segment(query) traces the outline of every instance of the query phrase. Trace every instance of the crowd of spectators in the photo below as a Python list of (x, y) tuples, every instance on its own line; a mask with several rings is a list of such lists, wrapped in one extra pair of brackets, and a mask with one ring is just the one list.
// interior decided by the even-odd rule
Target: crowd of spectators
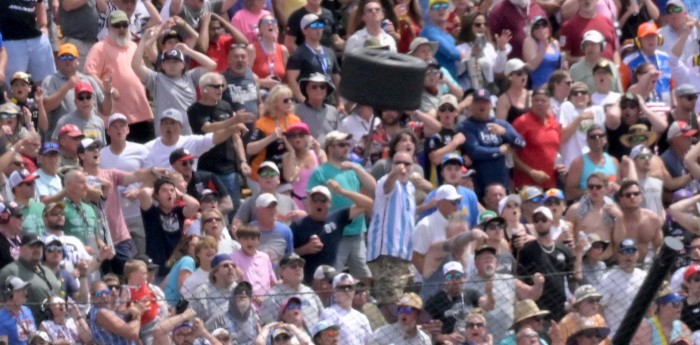
[[(0, 344), (257, 345), (415, 345), (610, 344), (613, 335), (628, 331), (633, 345), (700, 344), (700, 129), (697, 112), (700, 108), (700, 5), (690, 0), (2, 0), (0, 8)], [(425, 69), (419, 108), (405, 111), (358, 103), (340, 93), (344, 57), (372, 50), (378, 55), (408, 54)], [(648, 311), (632, 303), (666, 237), (676, 237), (685, 247), (664, 284)], [(637, 330), (619, 329), (625, 315), (633, 307), (645, 315)], [(381, 85), (343, 85), (355, 89), (403, 88), (403, 75), (392, 75)]]

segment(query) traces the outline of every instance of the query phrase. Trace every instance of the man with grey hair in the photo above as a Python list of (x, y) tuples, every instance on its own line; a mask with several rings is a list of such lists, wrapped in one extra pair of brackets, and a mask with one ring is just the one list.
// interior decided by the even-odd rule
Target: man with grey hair
[[(258, 77), (254, 74), (249, 66), (249, 58), (247, 49), (245, 45), (235, 44), (230, 47), (228, 54), (228, 68), (222, 73), (225, 79), (224, 83), (215, 83), (222, 86), (226, 90), (223, 94), (223, 99), (232, 105), (233, 109), (241, 113), (251, 113), (256, 119), (259, 115), (259, 108), (263, 103), (260, 90), (260, 85)], [(249, 123), (249, 129), (253, 129), (253, 121), (245, 121)]]

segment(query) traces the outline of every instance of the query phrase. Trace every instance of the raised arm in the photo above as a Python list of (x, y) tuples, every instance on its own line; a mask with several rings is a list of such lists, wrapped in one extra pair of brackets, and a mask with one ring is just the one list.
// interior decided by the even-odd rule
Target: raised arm
[(330, 179), (326, 183), (331, 192), (345, 197), (351, 200), (353, 204), (350, 209), (349, 218), (352, 219), (364, 213), (364, 212), (373, 208), (373, 199), (363, 194), (347, 190), (342, 188), (337, 181)]
[(700, 203), (700, 194), (681, 200), (671, 205), (668, 210), (674, 221), (675, 221), (688, 231), (696, 234), (700, 233), (700, 217), (696, 216), (697, 204)]
[(143, 62), (143, 56), (145, 51), (147, 47), (151, 47), (156, 42), (157, 36), (156, 29), (150, 28), (145, 31), (143, 39), (139, 43), (136, 51), (132, 59), (131, 64), (133, 70), (139, 78), (142, 83), (145, 84), (148, 78), (150, 70)]

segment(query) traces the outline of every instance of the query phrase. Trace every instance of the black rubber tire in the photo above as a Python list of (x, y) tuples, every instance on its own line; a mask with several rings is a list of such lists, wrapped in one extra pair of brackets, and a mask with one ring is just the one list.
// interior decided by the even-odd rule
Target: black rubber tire
[(341, 96), (351, 101), (381, 109), (404, 110), (415, 110), (420, 107), (425, 75), (428, 66), (423, 60), (407, 55), (382, 50), (370, 49), (358, 49), (344, 55), (339, 91)]

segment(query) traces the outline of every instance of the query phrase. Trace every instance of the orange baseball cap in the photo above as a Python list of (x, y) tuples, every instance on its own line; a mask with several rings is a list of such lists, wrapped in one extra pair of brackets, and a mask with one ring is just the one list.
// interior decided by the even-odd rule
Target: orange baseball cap
[(67, 44), (62, 44), (59, 48), (57, 57), (58, 56), (71, 55), (75, 57), (79, 57), (79, 53), (77, 47), (74, 45), (70, 43), (65, 43)]
[(637, 37), (641, 38), (646, 37), (652, 35), (658, 35), (659, 33), (657, 25), (654, 22), (650, 21), (639, 25), (637, 32)]

